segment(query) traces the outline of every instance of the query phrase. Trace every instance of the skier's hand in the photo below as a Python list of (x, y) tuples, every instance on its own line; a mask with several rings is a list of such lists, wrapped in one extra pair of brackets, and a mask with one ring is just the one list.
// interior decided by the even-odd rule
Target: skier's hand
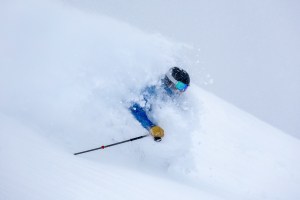
[(164, 137), (164, 131), (161, 127), (157, 126), (155, 126), (150, 129), (150, 133), (154, 138), (154, 140), (158, 142), (161, 141), (161, 138)]

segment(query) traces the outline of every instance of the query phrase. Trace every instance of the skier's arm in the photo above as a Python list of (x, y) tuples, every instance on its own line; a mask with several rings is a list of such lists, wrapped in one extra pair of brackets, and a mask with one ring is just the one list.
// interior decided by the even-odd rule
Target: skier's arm
[(154, 124), (148, 117), (145, 110), (139, 105), (140, 104), (135, 103), (130, 107), (131, 112), (135, 118), (139, 121), (144, 128), (147, 129), (154, 138), (155, 141), (159, 142), (164, 135), (164, 130), (160, 127)]
[(155, 141), (161, 141), (161, 139), (164, 135), (164, 130), (160, 127), (155, 124), (148, 118), (147, 113), (146, 111), (151, 110), (151, 104), (149, 104), (149, 99), (154, 96), (156, 95), (156, 88), (155, 86), (151, 86), (145, 88), (142, 93), (142, 97), (143, 97), (142, 101), (144, 104), (144, 106), (136, 102), (132, 102), (132, 103), (129, 109), (138, 122), (139, 121), (142, 126), (149, 131), (152, 136), (153, 136)]
[(136, 119), (136, 120), (140, 122), (143, 127), (149, 131), (152, 127), (156, 126), (148, 117), (145, 110), (137, 103), (133, 103), (130, 108), (129, 108), (131, 112)]

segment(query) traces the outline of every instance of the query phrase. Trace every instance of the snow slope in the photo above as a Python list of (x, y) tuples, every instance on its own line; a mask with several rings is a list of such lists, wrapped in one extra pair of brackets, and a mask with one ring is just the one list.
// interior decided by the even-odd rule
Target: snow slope
[(200, 196), (209, 199), (219, 199), (198, 190), (182, 184), (167, 180), (158, 176), (152, 176), (128, 169), (111, 165), (107, 165), (97, 162), (93, 162), (76, 157), (63, 151), (58, 147), (49, 144), (49, 142), (26, 127), (10, 119), (1, 116), (1, 133), (5, 132), (11, 134), (1, 134), (1, 184), (0, 186), (1, 190), (0, 197), (7, 200), (12, 199), (85, 199), (153, 199), (157, 198), (166, 199), (166, 198), (177, 199), (187, 198), (190, 199), (196, 199)]
[[(25, 3), (21, 1), (1, 2), (0, 15), (0, 67), (0, 199), (166, 199), (300, 199), (300, 192), (296, 189), (300, 182), (299, 140), (293, 138), (201, 89), (201, 69), (187, 52), (191, 51), (190, 47), (169, 40), (159, 35), (148, 34), (126, 24), (106, 17), (79, 11), (57, 2), (39, 1), (32, 0)], [(156, 109), (155, 117), (166, 132), (166, 136), (161, 143), (156, 143), (149, 137), (141, 140), (74, 157), (72, 153), (145, 134), (145, 130), (135, 121), (126, 108), (126, 102), (138, 96), (141, 88), (147, 84), (155, 84), (159, 76), (167, 71), (172, 65), (182, 65), (190, 72), (193, 83), (181, 100), (181, 108), (174, 104), (161, 102)]]

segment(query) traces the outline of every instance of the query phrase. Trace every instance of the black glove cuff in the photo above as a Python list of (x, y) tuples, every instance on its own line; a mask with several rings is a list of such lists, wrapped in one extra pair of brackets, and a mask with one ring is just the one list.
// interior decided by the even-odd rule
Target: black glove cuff
[(154, 141), (159, 142), (162, 140), (161, 137), (154, 137)]

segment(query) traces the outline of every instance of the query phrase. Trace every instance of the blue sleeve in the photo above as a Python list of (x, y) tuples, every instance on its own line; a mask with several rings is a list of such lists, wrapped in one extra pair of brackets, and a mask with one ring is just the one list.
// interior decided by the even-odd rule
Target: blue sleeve
[(134, 117), (138, 120), (145, 129), (149, 130), (154, 126), (156, 125), (150, 120), (149, 119), (147, 115), (145, 110), (137, 103), (135, 103), (129, 108)]

